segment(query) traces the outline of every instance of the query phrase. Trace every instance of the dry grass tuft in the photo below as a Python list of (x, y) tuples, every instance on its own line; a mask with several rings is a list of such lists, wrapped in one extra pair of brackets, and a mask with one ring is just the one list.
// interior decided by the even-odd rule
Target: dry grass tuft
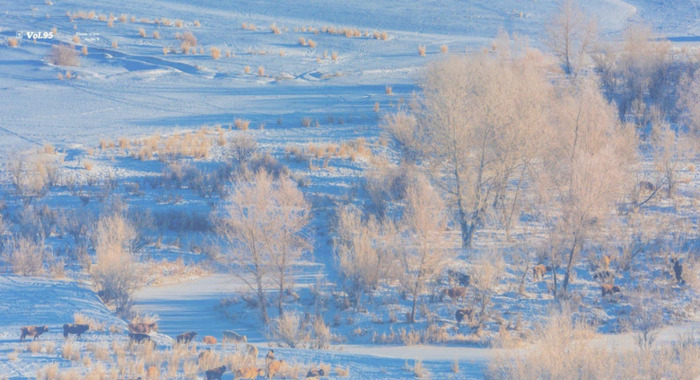
[(262, 77), (263, 76), (265, 75), (265, 68), (263, 66), (259, 66), (257, 72), (258, 72), (258, 76)]
[(83, 46), (81, 50), (81, 51), (84, 56), (87, 56), (88, 54), (88, 48), (87, 46)]
[(393, 90), (392, 86), (387, 85), (385, 88), (385, 94), (389, 95), (393, 95)]
[(331, 54), (331, 57), (332, 61), (336, 62), (338, 58), (338, 53), (335, 51), (334, 50)]
[(216, 60), (220, 58), (221, 54), (221, 50), (219, 48), (213, 47), (209, 50), (211, 51), (212, 58)]
[(281, 29), (275, 24), (277, 23), (274, 23), (270, 25), (270, 27), (271, 31), (275, 34), (281, 34)]
[(247, 130), (249, 129), (250, 121), (248, 120), (236, 119), (234, 122), (235, 127), (240, 130)]
[(79, 345), (73, 341), (65, 341), (63, 345), (61, 353), (61, 357), (73, 361), (77, 361), (81, 358)]
[(80, 43), (80, 38), (77, 34), (72, 37), (72, 39), (73, 43), (78, 44)]
[(245, 66), (244, 68), (244, 72), (245, 74), (249, 74), (251, 69), (250, 66)]
[(113, 40), (111, 44), (112, 48), (117, 49), (118, 47), (118, 42), (117, 40)]
[(426, 52), (426, 47), (423, 45), (419, 45), (418, 48), (418, 52), (420, 56), (425, 56)]
[(146, 38), (146, 33), (145, 29), (141, 28), (139, 30), (139, 36), (143, 37), (141, 38)]
[(299, 37), (298, 41), (301, 46), (306, 46), (307, 44), (307, 43), (304, 37)]
[(448, 51), (449, 49), (447, 45), (441, 45), (440, 50), (442, 51), (440, 52), (444, 54), (448, 53)]
[(158, 30), (155, 30), (153, 33), (153, 38), (156, 39), (160, 39), (160, 34)]
[(7, 39), (7, 43), (9, 47), (17, 47), (18, 45), (18, 39), (16, 38), (11, 37)]

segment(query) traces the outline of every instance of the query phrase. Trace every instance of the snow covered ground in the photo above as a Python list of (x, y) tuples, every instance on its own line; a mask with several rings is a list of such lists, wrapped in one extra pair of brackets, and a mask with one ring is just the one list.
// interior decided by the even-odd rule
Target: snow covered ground
[[(555, 0), (499, 1), (366, 1), (315, 0), (295, 1), (259, 0), (162, 0), (154, 7), (148, 2), (131, 0), (113, 1), (58, 0), (0, 3), (0, 164), (5, 165), (19, 153), (52, 144), (64, 155), (64, 169), (89, 185), (114, 177), (118, 191), (136, 205), (154, 211), (207, 209), (216, 200), (196, 196), (188, 189), (145, 188), (149, 178), (162, 173), (162, 163), (130, 159), (128, 150), (100, 150), (100, 141), (132, 140), (156, 134), (166, 135), (208, 127), (212, 134), (216, 125), (227, 131), (237, 119), (250, 120), (250, 133), (262, 147), (310, 181), (304, 192), (315, 201), (315, 250), (297, 270), (297, 287), (303, 300), (310, 298), (310, 287), (320, 281), (330, 295), (336, 275), (328, 241), (328, 216), (337, 199), (353, 197), (365, 160), (332, 159), (329, 170), (314, 170), (284, 154), (287, 146), (346, 142), (362, 138), (375, 150), (381, 150), (380, 115), (406, 103), (416, 90), (422, 66), (443, 56), (441, 45), (454, 53), (486, 46), (501, 30), (529, 37), (531, 45), (544, 50), (545, 27), (555, 7)], [(126, 341), (125, 323), (106, 308), (80, 274), (77, 281), (4, 275), (0, 276), (0, 377), (20, 378), (36, 376), (37, 370), (56, 361), (63, 370), (76, 364), (61, 357), (63, 323), (71, 323), (77, 311), (105, 325), (105, 331), (86, 334), (78, 344), (85, 353), (88, 345)], [(325, 320), (340, 319), (332, 332), (345, 337), (326, 350), (275, 348), (277, 356), (305, 363), (329, 363), (350, 368), (350, 378), (406, 378), (414, 375), (403, 367), (419, 359), (435, 378), (482, 378), (487, 364), (497, 350), (476, 343), (421, 346), (374, 344), (371, 331), (379, 335), (407, 325), (389, 323), (392, 314), (404, 314), (407, 303), (398, 300), (371, 313), (356, 315), (330, 307)], [(244, 334), (264, 353), (271, 344), (255, 315), (239, 303), (224, 311), (219, 301), (241, 293), (241, 282), (210, 267), (210, 271), (176, 277), (173, 284), (143, 287), (136, 295), (136, 311), (159, 316), (158, 346), (171, 347), (170, 338), (188, 330), (219, 337), (223, 330), (233, 329)], [(689, 47), (700, 43), (699, 0), (590, 0), (581, 5), (597, 18), (603, 35), (615, 39), (630, 22), (647, 21), (678, 44)], [(528, 283), (526, 291), (532, 298), (524, 299), (511, 289), (502, 289), (494, 301), (505, 316), (524, 315), (528, 327), (545, 315), (551, 300), (545, 283)], [(186, 263), (205, 261), (193, 251), (201, 236), (178, 236), (174, 233), (164, 238), (164, 248), (147, 247), (149, 258), (172, 260), (181, 256)], [(584, 270), (573, 286), (600, 321), (611, 321), (622, 306), (598, 300), (599, 289)], [(79, 67), (60, 67), (48, 64), (47, 55), (55, 44), (68, 43), (77, 33), (88, 50)], [(18, 343), (20, 326), (48, 324), (37, 353), (27, 351), (27, 343)], [(674, 320), (685, 319), (689, 322), (663, 331), (661, 341), (698, 329), (697, 315), (680, 309)], [(180, 50), (176, 34), (188, 30), (198, 38), (197, 54), (163, 53), (163, 47)], [(53, 206), (80, 208), (80, 201), (65, 187), (51, 194), (47, 202)], [(15, 49), (6, 45), (5, 39), (27, 31), (45, 32), (57, 28), (54, 39), (32, 41), (23, 36)], [(454, 327), (449, 304), (432, 305), (451, 331), (467, 334), (467, 327)], [(697, 192), (700, 179), (696, 171), (679, 190), (690, 199)], [(324, 27), (357, 29), (368, 35), (355, 37), (319, 32)], [(112, 27), (97, 18), (101, 14), (136, 16), (136, 22), (115, 20)], [(93, 20), (71, 19), (65, 13), (96, 11)], [(152, 23), (161, 18), (184, 21), (183, 28)], [(630, 345), (630, 335), (611, 335), (611, 344)], [(140, 183), (143, 198), (127, 192), (128, 183)], [(697, 226), (697, 206), (682, 204), (679, 212), (694, 215)], [(57, 251), (69, 238), (52, 237)], [(477, 249), (492, 249), (493, 239), (487, 238)], [(222, 57), (213, 60), (209, 49), (220, 48)], [(317, 47), (302, 46), (298, 39), (313, 40)], [(387, 40), (371, 38), (374, 32), (386, 32)], [(203, 167), (221, 153), (215, 147)], [(281, 35), (270, 32), (272, 23), (281, 28)], [(450, 367), (457, 360), (461, 370), (454, 374)], [(418, 46), (426, 46), (426, 57), (418, 55)], [(257, 30), (243, 30), (243, 24), (254, 24)], [(95, 167), (87, 173), (84, 169), (87, 162)], [(608, 332), (616, 331), (616, 326), (604, 325)], [(1, 190), (10, 193), (6, 180)], [(54, 341), (55, 352), (46, 347)]]

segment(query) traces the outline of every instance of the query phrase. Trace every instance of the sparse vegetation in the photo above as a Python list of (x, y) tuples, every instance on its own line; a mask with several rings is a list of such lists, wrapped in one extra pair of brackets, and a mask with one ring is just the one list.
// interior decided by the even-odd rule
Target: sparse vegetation
[(72, 47), (64, 44), (59, 45), (54, 45), (52, 48), (51, 53), (49, 57), (50, 62), (55, 65), (62, 66), (80, 66), (80, 59), (78, 54), (76, 50)]

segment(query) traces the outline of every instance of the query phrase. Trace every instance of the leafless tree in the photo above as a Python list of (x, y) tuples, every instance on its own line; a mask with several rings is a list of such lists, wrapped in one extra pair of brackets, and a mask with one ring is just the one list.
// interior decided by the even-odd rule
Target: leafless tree
[(389, 220), (379, 220), (372, 216), (364, 218), (361, 212), (355, 207), (352, 206), (339, 210), (333, 243), (338, 267), (343, 278), (350, 287), (350, 293), (357, 307), (359, 305), (362, 295), (376, 289), (381, 282), (394, 278), (394, 271), (396, 256), (396, 226)]
[(399, 259), (404, 270), (402, 284), (412, 296), (413, 300), (409, 322), (414, 324), (417, 301), (427, 284), (434, 280), (441, 272), (448, 260), (456, 254), (456, 247), (452, 246), (447, 231), (447, 218), (442, 200), (426, 179), (419, 179), (408, 188), (406, 196), (406, 206), (400, 224), (403, 246), (399, 253)]
[(110, 212), (100, 218), (92, 235), (92, 239), (96, 257), (96, 263), (90, 267), (90, 274), (104, 301), (114, 301), (118, 313), (127, 313), (130, 307), (132, 295), (139, 283), (140, 278), (134, 254), (131, 250), (132, 244), (136, 238), (136, 233), (122, 212)]
[(562, 0), (559, 5), (559, 9), (550, 22), (547, 29), (549, 36), (547, 43), (554, 54), (559, 60), (566, 75), (576, 75), (580, 69), (584, 67), (589, 55), (592, 51), (594, 40), (597, 33), (595, 22), (581, 10), (575, 0)]
[(672, 129), (670, 123), (660, 117), (655, 117), (652, 123), (652, 134), (651, 143), (655, 169), (659, 174), (666, 186), (666, 193), (669, 198), (674, 197), (678, 181), (678, 173), (682, 167), (692, 155), (692, 144), (690, 139), (681, 131)]
[[(616, 201), (624, 195), (627, 187), (631, 185), (628, 168), (634, 157), (634, 146), (628, 142), (635, 139), (630, 127), (620, 124), (611, 105), (603, 98), (596, 83), (583, 81), (578, 87), (564, 89), (560, 95), (560, 101), (555, 107), (553, 126), (543, 138), (550, 143), (538, 174), (541, 204), (548, 213), (551, 234), (552, 250), (565, 252), (566, 273), (561, 287), (566, 291), (570, 282), (572, 269), (588, 239), (593, 237), (598, 227), (609, 217)], [(556, 272), (557, 260), (553, 264)], [(555, 283), (554, 292), (558, 291)]]
[[(425, 73), (422, 98), (409, 109), (385, 119), (385, 127), (399, 143), (404, 157), (421, 162), (430, 177), (447, 196), (456, 213), (456, 218), (461, 230), (463, 247), (470, 247), (475, 232), (484, 222), (485, 215), (490, 206), (504, 203), (507, 193), (521, 187), (524, 177), (520, 175), (527, 166), (535, 150), (528, 144), (537, 141), (538, 131), (545, 123), (545, 107), (549, 86), (543, 72), (531, 55), (518, 56), (510, 51), (510, 40), (500, 38), (496, 43), (498, 54), (480, 53), (464, 56), (454, 56), (430, 66)], [(515, 186), (510, 185), (514, 176), (520, 178)], [(518, 197), (513, 196), (509, 200), (517, 203)], [(505, 219), (511, 222), (512, 216)]]
[(223, 208), (221, 215), (213, 217), (218, 233), (229, 244), (230, 252), (226, 256), (233, 265), (232, 269), (256, 294), (264, 323), (268, 322), (266, 290), (271, 281), (278, 285), (279, 292), (278, 305), (281, 315), (284, 292), (292, 283), (289, 273), (295, 260), (309, 247), (309, 242), (301, 233), (304, 226), (309, 222), (310, 207), (297, 187), (287, 178), (274, 179), (264, 170), (260, 170), (248, 183), (238, 183)]

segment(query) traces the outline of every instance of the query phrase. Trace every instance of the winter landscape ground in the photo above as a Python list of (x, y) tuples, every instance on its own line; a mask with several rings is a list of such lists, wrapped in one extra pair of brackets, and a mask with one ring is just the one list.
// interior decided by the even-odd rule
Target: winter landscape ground
[[(459, 379), (700, 378), (700, 66), (700, 4), (699, 0), (476, 1), (201, 0), (123, 1), (48, 0), (0, 2), (0, 379), (210, 379), (224, 365), (223, 378)], [(20, 342), (20, 330), (28, 326), (48, 331)], [(224, 330), (247, 337), (245, 342), (224, 341)], [(180, 333), (197, 332), (192, 342), (177, 342)], [(89, 329), (76, 337), (80, 324)]]

